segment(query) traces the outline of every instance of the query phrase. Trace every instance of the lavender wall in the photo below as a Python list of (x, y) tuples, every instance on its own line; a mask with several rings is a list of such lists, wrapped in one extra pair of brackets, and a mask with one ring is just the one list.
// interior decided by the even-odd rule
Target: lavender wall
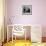
[[(46, 0), (7, 0), (7, 16), (8, 16), (7, 19), (8, 19), (8, 24), (11, 24), (12, 23), (12, 24), (39, 24), (42, 25), (43, 37), (46, 36)], [(23, 5), (31, 5), (32, 4), (32, 15), (29, 15), (27, 16), (27, 15), (22, 15), (22, 7)], [(9, 20), (9, 18), (12, 20)], [(10, 17), (8, 18), (8, 17)]]

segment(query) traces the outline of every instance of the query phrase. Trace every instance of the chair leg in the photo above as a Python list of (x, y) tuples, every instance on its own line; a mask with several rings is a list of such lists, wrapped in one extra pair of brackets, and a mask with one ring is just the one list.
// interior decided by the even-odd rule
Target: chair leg
[(12, 44), (13, 42), (13, 31), (12, 33)]
[(25, 43), (26, 41), (26, 30), (25, 32)]
[(16, 35), (15, 37), (15, 43), (16, 41)]

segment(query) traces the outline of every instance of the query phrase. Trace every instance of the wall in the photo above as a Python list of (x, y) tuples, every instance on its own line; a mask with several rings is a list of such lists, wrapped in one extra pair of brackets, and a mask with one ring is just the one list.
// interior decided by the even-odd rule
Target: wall
[[(7, 0), (7, 9), (8, 7), (7, 12), (7, 16), (8, 16), (7, 19), (9, 25), (10, 24), (14, 24), (12, 23), (17, 24), (38, 24), (42, 25), (43, 37), (46, 37), (46, 0)], [(31, 5), (32, 3), (32, 15), (27, 15), (29, 16), (25, 15), (22, 15), (22, 6), (25, 5)], [(9, 18), (11, 19), (10, 21), (8, 17), (11, 17)], [(13, 21), (13, 19), (14, 19), (14, 20)]]

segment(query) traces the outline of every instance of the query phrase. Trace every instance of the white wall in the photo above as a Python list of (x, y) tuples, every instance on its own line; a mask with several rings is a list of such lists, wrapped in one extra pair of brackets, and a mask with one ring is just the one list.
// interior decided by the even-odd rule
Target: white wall
[[(11, 16), (10, 18), (12, 18), (11, 21), (12, 19), (12, 23), (17, 24), (38, 24), (42, 25), (43, 35), (44, 36), (46, 36), (46, 32), (45, 34), (46, 30), (46, 0), (7, 0), (7, 9), (8, 7), (7, 12), (8, 12), (7, 15), (9, 16), (6, 18), (10, 19), (8, 17)], [(32, 15), (27, 15), (29, 16), (23, 15), (22, 14), (22, 6), (25, 5), (31, 5), (32, 3)], [(11, 24), (10, 21), (11, 20), (8, 20), (8, 24)], [(13, 19), (14, 19), (14, 20), (13, 21)]]

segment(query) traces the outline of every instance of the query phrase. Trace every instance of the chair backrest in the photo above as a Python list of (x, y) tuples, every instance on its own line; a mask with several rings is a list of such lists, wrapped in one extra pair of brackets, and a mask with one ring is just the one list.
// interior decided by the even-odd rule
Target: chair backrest
[(24, 31), (25, 32), (23, 28), (23, 26), (19, 25), (14, 25), (13, 30), (12, 29), (13, 33), (12, 31), (13, 35), (17, 36), (21, 36), (24, 35)]

